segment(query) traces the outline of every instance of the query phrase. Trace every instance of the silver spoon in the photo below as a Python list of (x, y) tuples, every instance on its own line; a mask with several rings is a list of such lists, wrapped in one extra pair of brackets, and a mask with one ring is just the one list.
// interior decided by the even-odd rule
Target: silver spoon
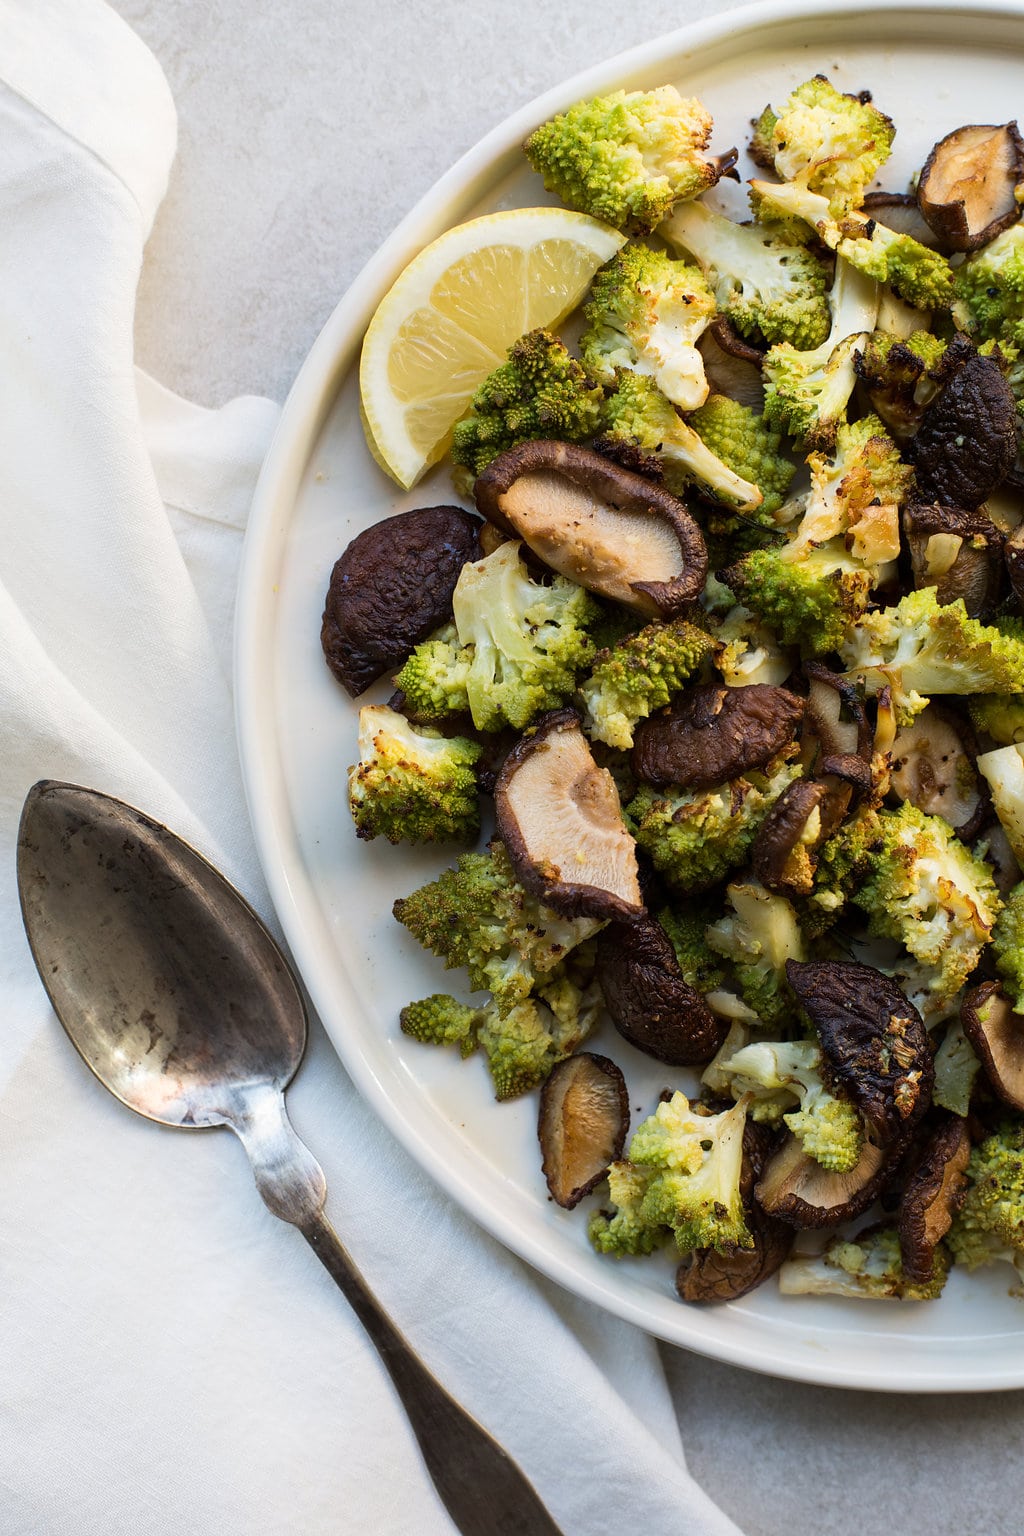
[(324, 1214), (325, 1174), (289, 1123), (283, 1095), (306, 1049), (307, 1017), (299, 987), (279, 947), (241, 895), (197, 852), (164, 827), (117, 799), (71, 784), (43, 780), (29, 791), (22, 814), (18, 844), (18, 881), (24, 924), (41, 978), (63, 1028), (98, 1080), (129, 1108), (164, 1125), (192, 1128), (227, 1126), (237, 1134), (249, 1157), (260, 1194), (272, 1213), (297, 1227), (346, 1296), (385, 1363), (413, 1428), (436, 1490), (462, 1536), (561, 1536), (524, 1474), (485, 1429), (448, 1395), (389, 1319), (362, 1278)]

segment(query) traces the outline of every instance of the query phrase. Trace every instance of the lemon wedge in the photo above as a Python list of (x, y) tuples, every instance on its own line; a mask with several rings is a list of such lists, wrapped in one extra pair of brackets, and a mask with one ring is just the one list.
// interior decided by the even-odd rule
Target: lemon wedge
[(588, 216), (553, 206), (492, 213), (448, 230), (412, 260), (378, 306), (364, 339), (359, 374), (362, 421), (369, 449), (380, 466), (404, 488), (411, 488), (446, 451), (454, 423), (464, 414), (478, 385), (504, 358), (509, 345), (531, 329), (557, 327), (582, 299), (597, 269), (613, 257), (626, 240), (620, 232)]

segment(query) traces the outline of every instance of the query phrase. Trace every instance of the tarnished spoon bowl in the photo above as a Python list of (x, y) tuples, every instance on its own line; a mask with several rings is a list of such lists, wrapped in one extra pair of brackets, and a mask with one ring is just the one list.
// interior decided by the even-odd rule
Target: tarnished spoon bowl
[(24, 923), (37, 967), (61, 1024), (97, 1078), (129, 1108), (164, 1125), (192, 1128), (228, 1126), (239, 1136), (250, 1159), (260, 1193), (272, 1212), (299, 1228), (348, 1299), (378, 1349), (405, 1406), (432, 1479), (463, 1536), (558, 1536), (557, 1528), (520, 1470), (489, 1434), (446, 1393), (380, 1308), (324, 1214), (326, 1184), (321, 1168), (289, 1123), (282, 1093), (303, 1058), (308, 1021), (300, 988), (274, 939), (245, 900), (205, 859), (173, 833), (124, 802), (75, 785), (43, 780), (30, 791), (23, 810), (18, 842), (18, 881)]

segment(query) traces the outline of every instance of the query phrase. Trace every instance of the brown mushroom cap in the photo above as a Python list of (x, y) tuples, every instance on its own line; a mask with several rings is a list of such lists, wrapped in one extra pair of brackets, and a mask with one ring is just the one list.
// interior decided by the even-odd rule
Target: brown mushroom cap
[(926, 813), (943, 817), (966, 842), (974, 839), (988, 811), (989, 802), (984, 783), (974, 765), (977, 754), (973, 733), (964, 720), (932, 703), (910, 725), (899, 729), (891, 750), (890, 788), (895, 795)]
[(353, 698), (358, 696), (386, 671), (405, 661), (412, 649), (451, 617), (453, 592), (463, 565), (477, 558), (479, 521), (460, 507), (445, 505), (412, 510), (386, 518), (355, 536), (333, 567), (326, 599), (320, 639), (328, 667)]
[(982, 510), (966, 510), (947, 505), (916, 503), (907, 504), (902, 513), (903, 534), (910, 556), (914, 588), (935, 587), (937, 602), (945, 605), (962, 598), (969, 615), (978, 617), (997, 600), (1002, 582), (1004, 535)]
[(980, 1060), (990, 1085), (999, 1098), (1016, 1109), (1024, 1111), (1024, 1015), (1015, 1013), (999, 982), (988, 981), (972, 988), (965, 996), (961, 1005), (961, 1019), (965, 1033)]
[[(763, 354), (741, 343), (730, 324), (726, 335), (718, 324), (718, 320), (723, 319), (723, 326), (728, 325), (723, 316), (717, 318), (699, 340), (698, 347), (704, 361), (705, 371), (712, 394), (723, 394), (750, 408), (760, 415), (764, 406), (764, 387), (761, 369)], [(717, 337), (720, 333), (727, 344), (720, 344)], [(754, 350), (756, 357), (749, 357), (746, 352)]]
[(682, 502), (661, 487), (589, 449), (559, 442), (535, 439), (499, 454), (475, 481), (475, 498), (481, 514), (496, 526), (521, 538), (546, 565), (593, 591), (649, 615), (670, 616), (698, 597), (707, 577), (707, 553), (702, 534)]
[(556, 1064), (543, 1087), (539, 1103), (538, 1136), (542, 1152), (542, 1170), (554, 1201), (565, 1209), (572, 1209), (603, 1178), (610, 1164), (621, 1156), (629, 1124), (628, 1092), (621, 1070), (608, 1058), (599, 1054), (580, 1052)]
[(768, 1214), (799, 1228), (831, 1227), (851, 1219), (865, 1211), (875, 1198), (897, 1153), (866, 1140), (857, 1166), (846, 1173), (829, 1172), (804, 1153), (798, 1139), (791, 1134), (769, 1162), (755, 1190), (757, 1201)]
[(598, 935), (596, 976), (615, 1027), (627, 1041), (646, 1054), (673, 1067), (703, 1065), (715, 1055), (729, 1030), (728, 1021), (715, 1016), (699, 992), (683, 978), (673, 946), (658, 921), (645, 917), (629, 923), (611, 923)]
[(761, 683), (738, 688), (706, 684), (689, 689), (672, 707), (639, 723), (635, 733), (632, 760), (633, 772), (643, 781), (658, 786), (674, 784), (705, 789), (723, 784), (767, 763), (796, 737), (805, 702), (786, 689)]
[(830, 1077), (841, 1086), (860, 1110), (880, 1145), (903, 1144), (930, 1104), (934, 1077), (931, 1047), (919, 1013), (892, 979), (866, 964), (834, 961), (806, 962), (786, 961), (786, 975), (799, 1003), (815, 1027)]
[(916, 435), (906, 444), (905, 457), (915, 465), (917, 490), (920, 500), (968, 510), (976, 508), (1000, 485), (1014, 465), (1017, 452), (1016, 407), (1012, 391), (998, 363), (992, 357), (973, 354), (956, 370), (938, 398), (928, 407)]
[(966, 1123), (956, 1115), (946, 1114), (926, 1143), (920, 1161), (905, 1185), (899, 1211), (898, 1225), (903, 1273), (911, 1282), (925, 1284), (932, 1278), (935, 1248), (948, 1231), (963, 1200), (967, 1185), (966, 1170), (971, 1148)]
[(618, 793), (609, 770), (597, 766), (575, 710), (551, 711), (509, 752), (498, 775), (494, 792), (497, 828), (519, 880), (545, 904), (563, 915), (628, 918), (644, 911), (639, 884), (635, 843), (624, 825)]
[(1018, 184), (1024, 179), (1024, 146), (1015, 121), (1000, 125), (965, 125), (949, 133), (933, 147), (920, 174), (917, 191), (918, 202), (922, 215), (945, 251), (970, 252), (985, 244), (1020, 218), (1020, 208), (1015, 195)]

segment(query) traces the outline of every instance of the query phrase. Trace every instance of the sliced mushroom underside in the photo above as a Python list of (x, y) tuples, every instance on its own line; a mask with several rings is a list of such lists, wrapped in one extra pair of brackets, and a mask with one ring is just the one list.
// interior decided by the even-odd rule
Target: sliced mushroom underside
[(591, 590), (648, 615), (669, 616), (700, 595), (707, 575), (707, 554), (703, 536), (682, 502), (658, 485), (583, 447), (542, 440), (524, 443), (496, 457), (476, 481), (475, 496), (481, 514), (500, 529), (517, 535), (552, 569)]
[(796, 1136), (789, 1136), (768, 1164), (756, 1188), (756, 1199), (766, 1212), (795, 1227), (816, 1228), (836, 1226), (863, 1213), (873, 1201), (880, 1190), (895, 1156), (893, 1149), (886, 1149), (866, 1140), (857, 1166), (845, 1173), (828, 1172), (806, 1154)]
[(1024, 1111), (1024, 1016), (1014, 1011), (1000, 984), (996, 982), (985, 982), (967, 992), (961, 1007), (961, 1019), (965, 1033), (981, 1063), (990, 1085), (1001, 1100), (1018, 1110)]
[(970, 841), (976, 836), (988, 812), (989, 804), (983, 781), (975, 768), (977, 753), (973, 735), (967, 723), (949, 711), (932, 703), (908, 726), (899, 729), (891, 749), (890, 789), (898, 798), (915, 806), (926, 814), (940, 816), (949, 823), (963, 840)]
[(542, 1169), (553, 1199), (565, 1209), (572, 1209), (589, 1193), (606, 1173), (610, 1164), (621, 1156), (629, 1124), (628, 1094), (622, 1072), (607, 1056), (582, 1051), (557, 1064), (544, 1084), (539, 1104), (538, 1135), (542, 1152)]
[(970, 252), (985, 244), (1021, 217), (1016, 192), (1024, 176), (1024, 146), (1015, 121), (1000, 125), (965, 125), (948, 134), (933, 147), (918, 180), (918, 202), (922, 215), (945, 251)]
[(508, 754), (498, 775), (494, 792), (497, 827), (520, 881), (550, 908), (567, 916), (591, 916), (604, 919), (635, 917), (643, 912), (635, 844), (623, 822), (618, 792), (609, 770), (597, 766), (575, 710), (549, 712)]

